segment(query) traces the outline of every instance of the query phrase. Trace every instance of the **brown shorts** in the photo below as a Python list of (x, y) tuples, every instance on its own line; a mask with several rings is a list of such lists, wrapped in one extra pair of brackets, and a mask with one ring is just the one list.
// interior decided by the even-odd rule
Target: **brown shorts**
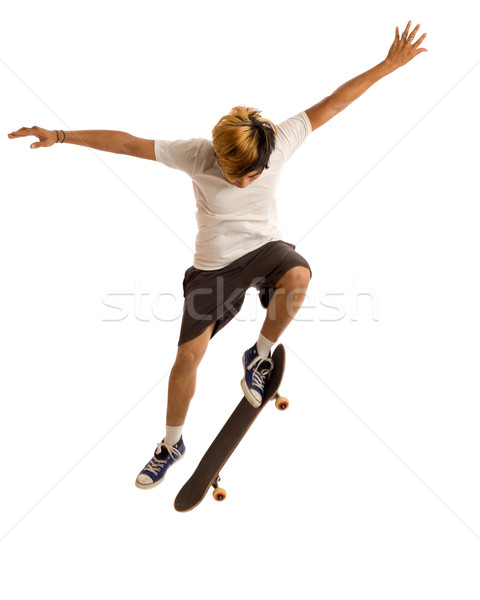
[(281, 241), (273, 241), (245, 255), (223, 268), (215, 270), (201, 270), (192, 266), (186, 271), (183, 283), (184, 299), (183, 315), (179, 340), (179, 345), (196, 338), (215, 321), (212, 337), (230, 321), (241, 310), (247, 289), (254, 286), (258, 291), (262, 307), (267, 308), (278, 281), (288, 270), (296, 266), (304, 266), (311, 270), (307, 261), (295, 251), (294, 245)]

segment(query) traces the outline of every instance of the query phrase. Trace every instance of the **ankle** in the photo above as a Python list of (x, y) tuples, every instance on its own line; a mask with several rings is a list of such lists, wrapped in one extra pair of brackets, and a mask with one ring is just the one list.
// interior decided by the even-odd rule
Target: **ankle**
[(164, 439), (165, 443), (171, 446), (175, 445), (181, 438), (184, 425), (176, 426), (172, 426), (166, 425), (166, 434)]
[(259, 337), (256, 343), (256, 347), (258, 355), (265, 358), (269, 356), (270, 351), (275, 342), (273, 342), (268, 339), (261, 333), (260, 333)]

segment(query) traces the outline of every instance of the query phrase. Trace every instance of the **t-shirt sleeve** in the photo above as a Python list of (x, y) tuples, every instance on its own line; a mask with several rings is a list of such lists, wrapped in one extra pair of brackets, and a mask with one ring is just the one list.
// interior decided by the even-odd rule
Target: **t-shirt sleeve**
[(278, 133), (276, 139), (276, 148), (282, 155), (284, 160), (288, 160), (299, 147), (305, 142), (307, 137), (312, 131), (311, 123), (305, 111), (297, 115), (288, 119), (277, 125)]
[(192, 139), (190, 140), (178, 140), (174, 141), (162, 140), (155, 140), (155, 157), (157, 161), (162, 163), (169, 167), (181, 170), (193, 177), (195, 169), (196, 160), (200, 139)]

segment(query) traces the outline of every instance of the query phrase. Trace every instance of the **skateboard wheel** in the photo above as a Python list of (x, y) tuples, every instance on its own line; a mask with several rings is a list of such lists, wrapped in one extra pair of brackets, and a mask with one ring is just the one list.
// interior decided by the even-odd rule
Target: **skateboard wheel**
[(289, 402), (287, 398), (280, 396), (279, 395), (276, 399), (275, 404), (276, 408), (280, 410), (286, 410), (289, 406)]
[(213, 496), (215, 500), (220, 502), (221, 501), (225, 500), (225, 499), (227, 495), (225, 489), (218, 487), (213, 491)]

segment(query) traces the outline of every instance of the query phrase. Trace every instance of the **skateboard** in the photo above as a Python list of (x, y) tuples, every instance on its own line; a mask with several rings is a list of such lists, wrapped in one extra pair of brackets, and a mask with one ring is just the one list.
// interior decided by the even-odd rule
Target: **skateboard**
[(244, 396), (202, 458), (195, 471), (179, 492), (174, 502), (174, 508), (179, 512), (187, 512), (196, 507), (206, 495), (210, 487), (213, 487), (213, 497), (218, 501), (223, 501), (226, 497), (226, 491), (219, 486), (220, 472), (227, 461), (257, 417), (270, 400), (275, 400), (276, 407), (281, 410), (288, 408), (288, 400), (277, 393), (283, 376), (285, 365), (285, 350), (283, 345), (279, 344), (274, 351), (272, 358), (274, 366), (265, 387), (265, 395), (263, 403), (257, 408), (253, 407)]

